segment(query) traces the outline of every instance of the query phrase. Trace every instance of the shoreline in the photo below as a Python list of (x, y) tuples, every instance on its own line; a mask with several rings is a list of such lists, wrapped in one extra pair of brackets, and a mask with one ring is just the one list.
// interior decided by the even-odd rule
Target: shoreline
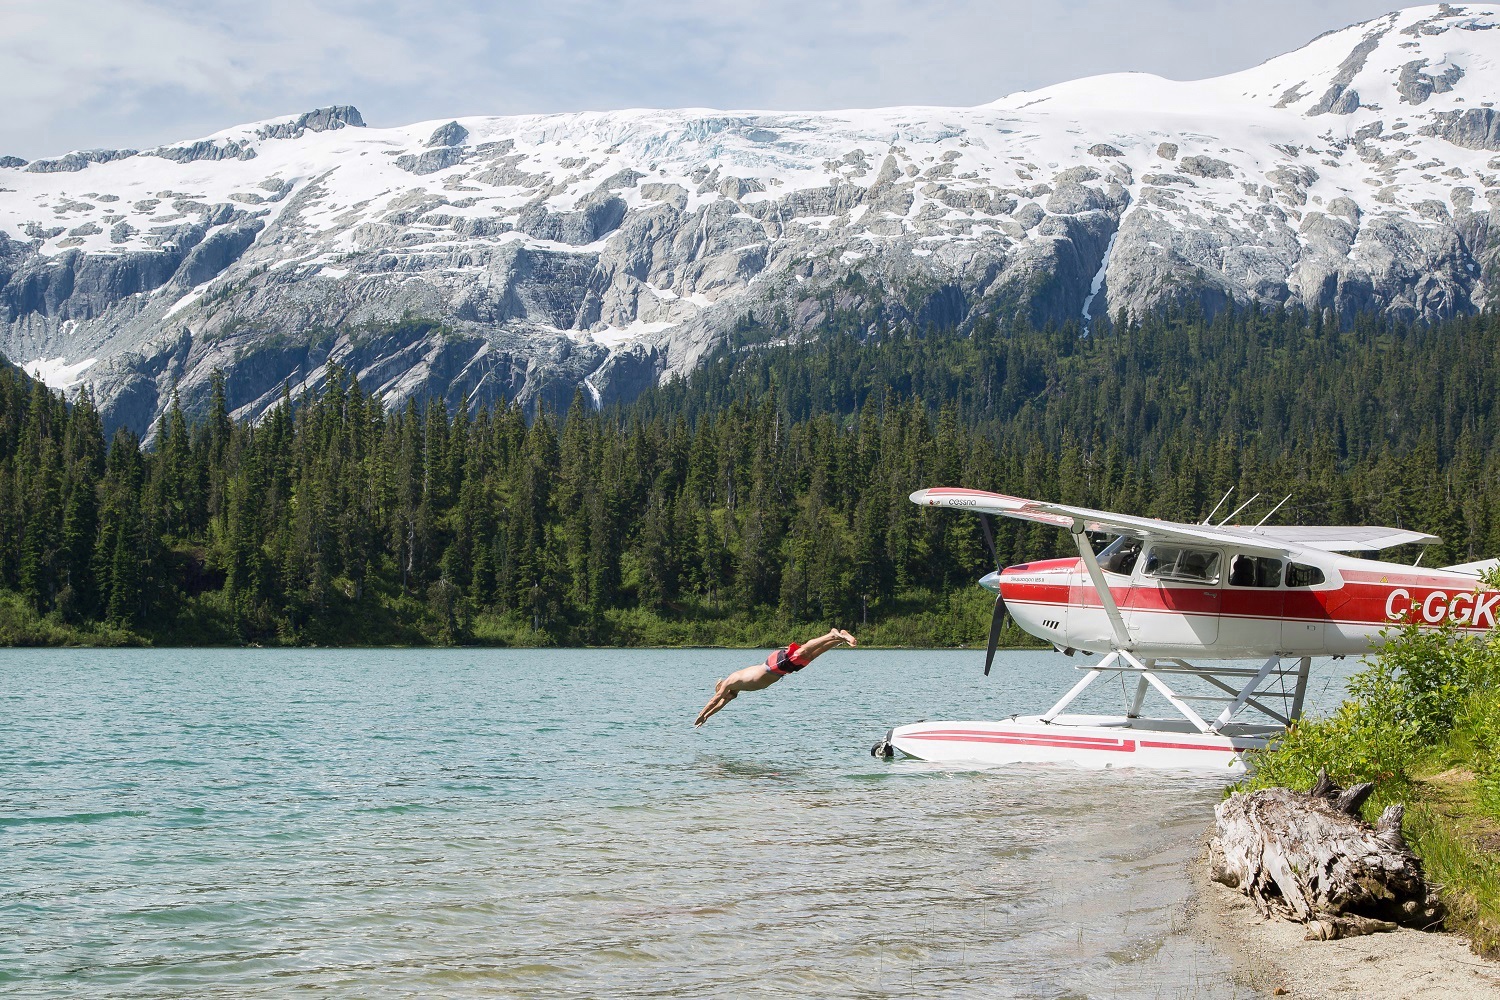
[(1442, 1000), (1458, 997), (1500, 997), (1500, 964), (1485, 961), (1471, 951), (1466, 940), (1454, 934), (1400, 928), (1395, 931), (1332, 941), (1304, 941), (1304, 926), (1287, 920), (1263, 920), (1247, 897), (1209, 879), (1207, 852), (1212, 826), (1202, 835), (1187, 870), (1191, 891), (1185, 914), (1187, 933), (1224, 955), (1232, 963), (1234, 980), (1267, 996), (1284, 996), (1298, 1000)]

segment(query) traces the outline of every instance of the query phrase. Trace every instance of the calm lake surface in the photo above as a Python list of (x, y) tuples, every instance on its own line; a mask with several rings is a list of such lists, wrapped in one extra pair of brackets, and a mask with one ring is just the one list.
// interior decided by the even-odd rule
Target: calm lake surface
[[(1053, 653), (1000, 653), (991, 678), (981, 677), (982, 653), (839, 651), (765, 692), (743, 696), (698, 732), (690, 724), (717, 677), (758, 657), (738, 651), (56, 651), (0, 651), (0, 993), (25, 997), (458, 996), (533, 997), (1232, 997), (1249, 995), (1226, 982), (1227, 962), (1181, 933), (1186, 865), (1225, 779), (1046, 768), (968, 771), (872, 760), (867, 750), (891, 725), (923, 718), (987, 718), (1044, 708), (1076, 679), (1075, 662)], [(1336, 703), (1348, 666), (1319, 661), (1311, 701)]]

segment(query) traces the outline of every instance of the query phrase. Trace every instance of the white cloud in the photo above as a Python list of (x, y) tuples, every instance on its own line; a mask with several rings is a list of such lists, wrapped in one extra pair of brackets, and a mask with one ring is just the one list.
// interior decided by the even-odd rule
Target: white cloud
[[(0, 129), (0, 150), (24, 145), (30, 153), (59, 152), (78, 144), (89, 145), (87, 127), (109, 135), (119, 121), (157, 122), (157, 129), (139, 142), (149, 144), (180, 137), (167, 130), (185, 108), (212, 109), (219, 114), (263, 116), (305, 109), (306, 96), (424, 83), (440, 76), (436, 66), (400, 35), (383, 27), (361, 5), (313, 0), (233, 0), (211, 4), (176, 4), (146, 0), (0, 0), (0, 72), (7, 81), (7, 113)], [(53, 137), (76, 140), (59, 145), (45, 141)], [(217, 129), (237, 122), (221, 119)]]
[(1234, 71), (1306, 42), (1319, 32), (1383, 13), (1387, 0), (1261, 0), (1255, 4), (1227, 0), (745, 0), (735, 5), (710, 5), (697, 0), (449, 0), (443, 3), (387, 0), (0, 0), (0, 71), (9, 99), (0, 127), (0, 152), (36, 157), (93, 145), (147, 145), (205, 134), (230, 125), (333, 103), (354, 103), (373, 123), (393, 124), (451, 116), (653, 106), (807, 109), (923, 103), (972, 105), (1079, 76), (1131, 69), (1188, 79)]

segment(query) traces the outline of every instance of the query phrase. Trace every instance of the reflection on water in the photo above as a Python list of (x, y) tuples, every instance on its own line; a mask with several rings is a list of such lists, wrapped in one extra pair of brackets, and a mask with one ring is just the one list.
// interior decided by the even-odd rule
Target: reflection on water
[(38, 651), (0, 653), (0, 914), (0, 982), (13, 995), (131, 997), (280, 995), (302, 989), (337, 996), (656, 996), (1235, 997), (1224, 961), (1174, 930), (1187, 885), (1180, 872), (1222, 789), (1222, 779), (1038, 768), (977, 771), (871, 760), (867, 749), (890, 725), (920, 718), (994, 717), (1041, 707), (1073, 681), (1072, 662), (1049, 654), (1002, 654), (987, 683), (974, 653), (840, 652), (765, 692), (742, 697), (698, 732), (690, 724), (714, 681), (755, 654), (720, 651), (211, 652)]

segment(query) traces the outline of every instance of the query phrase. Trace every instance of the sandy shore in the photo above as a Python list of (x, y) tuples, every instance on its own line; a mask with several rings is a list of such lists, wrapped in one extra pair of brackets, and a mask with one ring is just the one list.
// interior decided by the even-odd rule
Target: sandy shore
[(1197, 857), (1188, 866), (1195, 895), (1187, 913), (1189, 932), (1233, 960), (1236, 979), (1268, 996), (1284, 996), (1298, 1000), (1421, 1000), (1500, 997), (1500, 964), (1485, 962), (1471, 952), (1463, 939), (1451, 935), (1400, 929), (1394, 932), (1327, 942), (1303, 940), (1304, 927), (1289, 921), (1264, 921), (1246, 897), (1208, 879), (1206, 836)]

